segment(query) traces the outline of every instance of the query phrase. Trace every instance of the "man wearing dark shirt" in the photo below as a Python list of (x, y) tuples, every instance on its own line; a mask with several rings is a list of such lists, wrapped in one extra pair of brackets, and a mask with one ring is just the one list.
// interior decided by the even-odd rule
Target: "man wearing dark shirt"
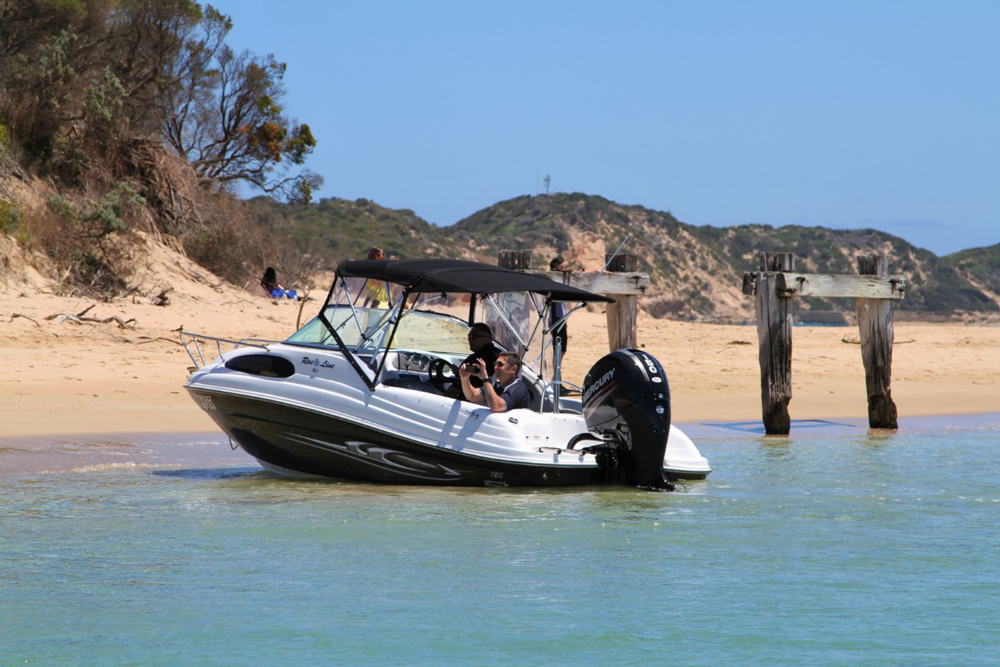
[(474, 377), (487, 380), (485, 361), (478, 358), (473, 366), (464, 365), (458, 370), (464, 396), (468, 401), (484, 404), (494, 412), (502, 412), (515, 409), (529, 407), (530, 395), (520, 376), (521, 362), (517, 354), (510, 352), (502, 352), (495, 362), (495, 382), (486, 382), (479, 388), (473, 387), (470, 380)]
[[(493, 343), (493, 335), (489, 326), (481, 321), (473, 324), (468, 333), (469, 346), (472, 352), (463, 362), (462, 366), (469, 364), (476, 365), (476, 359), (482, 359), (485, 364), (487, 378), (493, 375), (495, 362), (502, 351)], [(483, 379), (473, 376), (471, 379), (473, 387), (478, 388), (483, 385)]]

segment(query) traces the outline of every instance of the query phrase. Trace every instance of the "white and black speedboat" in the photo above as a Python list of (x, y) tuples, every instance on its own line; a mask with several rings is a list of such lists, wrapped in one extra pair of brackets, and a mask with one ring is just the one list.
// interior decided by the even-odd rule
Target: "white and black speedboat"
[[(562, 486), (613, 483), (660, 489), (670, 487), (670, 479), (703, 479), (711, 469), (690, 439), (671, 424), (670, 393), (664, 367), (651, 355), (639, 349), (620, 349), (596, 361), (575, 398), (567, 395), (566, 385), (559, 382), (559, 349), (552, 351), (547, 317), (552, 302), (584, 303), (611, 299), (540, 277), (473, 261), (430, 260), (352, 260), (338, 266), (335, 280), (317, 316), (284, 342), (230, 341), (184, 332), (180, 335), (195, 364), (184, 388), (233, 441), (273, 472), (385, 483), (478, 486)], [(460, 362), (468, 355), (467, 334), (472, 322), (488, 322), (499, 345), (523, 356), (522, 379), (531, 394), (531, 407), (502, 412), (448, 396)], [(379, 308), (364, 307), (365, 294), (374, 287), (390, 301)], [(219, 357), (206, 362), (205, 346), (217, 347)]]

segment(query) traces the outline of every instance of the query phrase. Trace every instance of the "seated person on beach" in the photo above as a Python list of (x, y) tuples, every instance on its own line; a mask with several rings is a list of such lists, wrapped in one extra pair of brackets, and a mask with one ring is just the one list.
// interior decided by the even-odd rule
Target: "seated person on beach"
[(277, 282), (275, 269), (272, 267), (267, 267), (261, 280), (260, 284), (268, 295), (273, 298), (282, 298), (297, 299), (297, 294), (295, 290), (287, 290)]
[(459, 368), (459, 373), (463, 394), (467, 401), (484, 404), (493, 412), (499, 412), (528, 407), (530, 398), (527, 388), (520, 378), (521, 361), (516, 353), (503, 351), (498, 357), (495, 363), (495, 379), (491, 382), (487, 381), (479, 388), (474, 388), (470, 380), (474, 377), (484, 380), (488, 380), (485, 361), (479, 357), (474, 364), (464, 364)]

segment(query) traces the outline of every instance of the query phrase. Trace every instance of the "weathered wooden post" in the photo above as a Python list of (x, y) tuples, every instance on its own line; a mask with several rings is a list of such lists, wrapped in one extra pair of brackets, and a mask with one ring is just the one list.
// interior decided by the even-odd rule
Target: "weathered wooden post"
[[(865, 368), (869, 422), (870, 428), (897, 429), (897, 409), (890, 393), (893, 334), (892, 301), (888, 299), (856, 298), (857, 315), (863, 363)], [(857, 257), (858, 272), (862, 275), (885, 277), (888, 273), (888, 260), (885, 256), (868, 255)]]
[(794, 255), (790, 253), (760, 253), (760, 271), (756, 288), (756, 315), (759, 346), (759, 362), (761, 374), (762, 417), (766, 433), (770, 435), (787, 435), (790, 431), (790, 420), (788, 405), (792, 394), (791, 379), (792, 333), (791, 300), (788, 296), (783, 271), (794, 271)]
[(531, 249), (525, 250), (503, 250), (499, 251), (498, 260), (498, 266), (514, 270), (532, 270), (533, 254)]
[[(615, 303), (607, 304), (606, 313), (610, 351), (625, 348), (637, 348), (637, 328), (638, 296), (617, 294)], [(636, 272), (638, 264), (637, 256), (628, 254), (619, 254), (615, 256), (606, 255), (605, 261), (610, 263), (606, 269), (610, 272)]]
[(903, 276), (888, 276), (886, 259), (875, 256), (858, 258), (859, 275), (837, 275), (794, 273), (794, 256), (789, 253), (761, 253), (761, 271), (744, 273), (742, 291), (749, 296), (755, 296), (761, 375), (763, 420), (767, 434), (789, 434), (790, 422), (787, 406), (791, 398), (791, 344), (792, 318), (790, 312), (791, 301), (793, 297), (856, 298), (858, 316), (869, 401), (869, 421), (873, 428), (896, 428), (896, 408), (889, 394), (892, 336), (892, 300), (904, 298), (906, 282)]

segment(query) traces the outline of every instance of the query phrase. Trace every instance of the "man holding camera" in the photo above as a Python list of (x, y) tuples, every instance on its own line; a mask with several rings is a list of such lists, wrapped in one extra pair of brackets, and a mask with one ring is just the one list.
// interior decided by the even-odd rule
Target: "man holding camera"
[[(464, 361), (462, 365), (475, 364), (477, 359), (482, 360), (485, 364), (487, 378), (494, 373), (494, 364), (502, 350), (494, 344), (492, 330), (488, 325), (482, 322), (476, 322), (470, 328), (468, 334), (469, 347), (472, 352)], [(482, 386), (482, 382), (478, 377), (472, 376), (472, 386), (476, 388)]]
[[(527, 389), (520, 378), (521, 362), (517, 354), (510, 352), (502, 352), (495, 362), (494, 382), (490, 382), (485, 363), (480, 357), (471, 362), (463, 363), (459, 370), (459, 375), (464, 398), (471, 402), (484, 404), (494, 412), (502, 412), (514, 409), (528, 407), (531, 398)], [(472, 386), (471, 378), (479, 378), (484, 384), (478, 388)]]
[[(494, 373), (494, 364), (502, 350), (494, 344), (492, 331), (488, 325), (482, 322), (476, 322), (470, 328), (468, 334), (469, 347), (472, 353), (466, 357), (459, 368), (464, 367), (469, 364), (475, 365), (477, 359), (482, 360), (485, 365), (487, 378)], [(452, 383), (444, 394), (451, 398), (457, 399), (465, 398), (460, 384)], [(473, 388), (480, 388), (484, 382), (477, 376), (470, 377)]]

